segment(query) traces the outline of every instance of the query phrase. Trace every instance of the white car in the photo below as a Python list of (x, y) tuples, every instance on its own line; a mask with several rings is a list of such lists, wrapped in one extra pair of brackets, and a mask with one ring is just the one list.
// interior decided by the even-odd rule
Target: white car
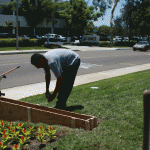
[(64, 37), (61, 35), (56, 35), (55, 38), (56, 40), (61, 41), (66, 41), (66, 37)]
[[(57, 34), (49, 34), (49, 39), (54, 39)], [(47, 39), (47, 35), (46, 33), (43, 37), (42, 35), (42, 38)]]

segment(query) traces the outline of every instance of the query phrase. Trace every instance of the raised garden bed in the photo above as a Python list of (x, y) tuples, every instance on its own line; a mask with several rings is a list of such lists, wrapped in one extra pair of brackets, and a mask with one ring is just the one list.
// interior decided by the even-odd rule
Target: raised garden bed
[(67, 126), (71, 128), (81, 128), (87, 131), (91, 131), (93, 128), (97, 127), (98, 123), (97, 117), (91, 116), (88, 115), (75, 113), (68, 111), (42, 106), (35, 104), (29, 103), (11, 99), (0, 97), (0, 120), (9, 121), (26, 121), (36, 123), (42, 122), (50, 125), (58, 125)]

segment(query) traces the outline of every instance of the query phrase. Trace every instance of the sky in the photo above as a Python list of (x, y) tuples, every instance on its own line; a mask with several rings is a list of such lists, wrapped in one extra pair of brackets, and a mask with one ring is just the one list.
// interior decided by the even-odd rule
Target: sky
[[(98, 20), (99, 21), (95, 21), (93, 22), (95, 26), (99, 27), (100, 26), (105, 25), (110, 26), (110, 22), (111, 12), (111, 8), (109, 9), (107, 9), (104, 16), (103, 17), (103, 21), (101, 16)], [(118, 2), (114, 12), (113, 19), (117, 18), (116, 17), (121, 15), (120, 10), (120, 9), (124, 7), (122, 6), (121, 5), (125, 3), (125, 0), (120, 0), (120, 2)], [(93, 0), (84, 0), (87, 2), (88, 1), (88, 6), (92, 6), (91, 5), (93, 6), (92, 1), (93, 3)], [(62, 0), (65, 1), (66, 1), (66, 0)], [(70, 0), (67, 0), (68, 1)]]
[[(95, 21), (93, 22), (95, 26), (99, 27), (100, 26), (105, 25), (110, 26), (111, 11), (111, 8), (108, 9), (107, 8), (104, 17), (103, 15), (103, 19), (102, 21), (102, 17), (98, 18), (98, 21)], [(120, 2), (118, 2), (116, 7), (114, 11), (113, 18), (114, 19), (118, 16), (120, 16), (121, 15), (120, 10), (121, 9), (123, 8), (122, 4), (125, 4), (125, 0), (120, 0)], [(92, 1), (94, 0), (89, 0), (89, 2), (88, 6), (94, 5), (92, 3)]]

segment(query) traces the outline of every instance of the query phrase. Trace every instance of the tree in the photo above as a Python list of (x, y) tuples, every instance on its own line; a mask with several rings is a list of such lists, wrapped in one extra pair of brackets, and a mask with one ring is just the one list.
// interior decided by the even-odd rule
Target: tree
[[(42, 11), (40, 10), (42, 10), (42, 6), (41, 4), (43, 0), (18, 0), (22, 3), (20, 4), (19, 5), (19, 15), (24, 16), (27, 23), (31, 28), (34, 32), (32, 35), (31, 33), (31, 36), (35, 35), (35, 27), (40, 23), (42, 22), (44, 18), (43, 15)], [(13, 2), (8, 2), (5, 4), (3, 4), (0, 8), (2, 8), (2, 9), (9, 6), (9, 8), (10, 6), (12, 11), (16, 10), (17, 3), (15, 1)]]
[(13, 34), (13, 30), (14, 22), (12, 21), (7, 21), (9, 22), (5, 21), (6, 25), (2, 27), (8, 28), (9, 32), (9, 34)]
[(92, 6), (88, 7), (85, 1), (84, 3), (84, 0), (77, 0), (75, 1), (71, 1), (71, 3), (64, 3), (64, 10), (59, 11), (60, 15), (64, 20), (65, 18), (66, 23), (66, 27), (69, 28), (74, 27), (76, 29), (77, 33), (81, 35), (82, 34), (84, 33), (84, 30), (87, 26), (88, 22), (93, 20), (95, 21), (103, 14), (100, 12), (94, 13), (94, 7)]
[(89, 21), (86, 26), (84, 31), (85, 31), (86, 34), (93, 34), (95, 29), (96, 29), (96, 28), (93, 23), (92, 21)]
[[(52, 24), (52, 27), (53, 29), (51, 29), (51, 33), (55, 33), (54, 32), (53, 28), (54, 30), (54, 26), (57, 22), (56, 18), (55, 17), (56, 11), (58, 10), (57, 7), (58, 5), (55, 3), (51, 1), (53, 0), (44, 0), (42, 3), (43, 8), (42, 9), (44, 16), (44, 17), (46, 21), (47, 27), (48, 29), (48, 24), (51, 20)], [(49, 45), (49, 34), (47, 34), (47, 42)]]
[(98, 8), (99, 6), (101, 13), (102, 11), (104, 16), (105, 13), (107, 8), (111, 8), (111, 4), (112, 6), (111, 12), (110, 25), (111, 25), (110, 32), (111, 37), (110, 41), (110, 45), (114, 44), (113, 43), (113, 14), (118, 2), (120, 1), (118, 0), (93, 0), (93, 6), (94, 4), (95, 8)]
[(98, 31), (98, 34), (105, 34), (110, 35), (110, 27), (106, 25), (103, 25), (99, 27), (97, 31)]
[(140, 35), (139, 34), (143, 36), (146, 34), (150, 35), (149, 29), (150, 25), (149, 25), (150, 23), (149, 18), (150, 20), (149, 7), (150, 2), (145, 0), (142, 1), (142, 2), (138, 0), (127, 0), (125, 5), (121, 12), (122, 12), (122, 16), (121, 17), (123, 18), (124, 22), (129, 29), (129, 41), (132, 36), (136, 34), (136, 35)]

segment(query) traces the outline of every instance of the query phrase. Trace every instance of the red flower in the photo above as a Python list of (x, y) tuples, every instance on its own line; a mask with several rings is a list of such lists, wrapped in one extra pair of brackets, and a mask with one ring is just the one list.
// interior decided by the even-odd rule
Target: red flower
[(0, 146), (2, 146), (2, 142), (0, 142)]
[(10, 121), (9, 125), (13, 124), (11, 123)]
[(24, 137), (21, 138), (24, 140)]
[(49, 128), (51, 131), (53, 129), (51, 125)]
[(0, 124), (3, 125), (3, 122)]
[(18, 126), (21, 126), (21, 123), (19, 123)]
[(34, 127), (30, 126), (31, 129)]
[(14, 128), (12, 131), (13, 132), (15, 132)]
[(25, 128), (23, 129), (24, 133), (26, 132)]
[(38, 127), (41, 129), (42, 129), (42, 126)]
[(41, 136), (41, 133), (39, 133), (39, 136)]
[(17, 148), (18, 146), (17, 147), (16, 143), (14, 147)]
[(7, 136), (8, 135), (4, 135), (5, 139)]
[(9, 131), (10, 130), (10, 126), (8, 126)]
[(4, 135), (6, 132), (4, 129), (3, 131)]
[(0, 121), (3, 122), (3, 120)]

